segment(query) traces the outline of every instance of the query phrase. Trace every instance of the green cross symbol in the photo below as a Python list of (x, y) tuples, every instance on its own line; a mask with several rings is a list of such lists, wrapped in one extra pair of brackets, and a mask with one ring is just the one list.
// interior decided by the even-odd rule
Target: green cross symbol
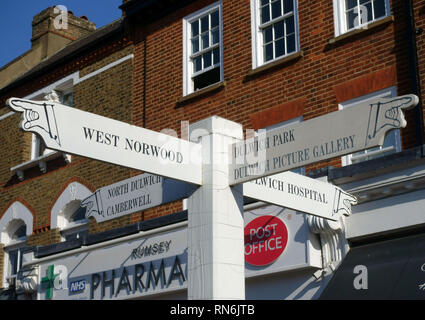
[(51, 299), (53, 296), (54, 282), (55, 278), (60, 274), (54, 274), (54, 265), (51, 265), (47, 268), (46, 273), (46, 277), (43, 277), (41, 280), (41, 284), (46, 283), (47, 288), (46, 293), (46, 299)]

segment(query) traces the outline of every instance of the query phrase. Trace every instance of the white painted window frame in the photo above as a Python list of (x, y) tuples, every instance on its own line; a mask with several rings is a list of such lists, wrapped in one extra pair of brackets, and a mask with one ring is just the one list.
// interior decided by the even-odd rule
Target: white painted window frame
[[(339, 110), (349, 107), (353, 107), (353, 105), (361, 103), (369, 100), (374, 98), (393, 97), (397, 96), (397, 88), (394, 86), (381, 90), (362, 96), (343, 102), (339, 104)], [(401, 141), (400, 130), (396, 129), (394, 134), (395, 138), (395, 145), (391, 147), (385, 147), (387, 148), (380, 147), (380, 150), (369, 152), (365, 150), (364, 156), (357, 156), (358, 159), (362, 159), (360, 158), (369, 156), (367, 155), (384, 153), (393, 150), (396, 152), (401, 152)], [(342, 165), (345, 166), (352, 164), (352, 159), (353, 155), (349, 153), (349, 155), (341, 157)]]
[[(25, 205), (18, 201), (16, 201), (11, 204), (3, 215), (0, 220), (0, 238), (5, 253), (4, 257), (3, 278), (2, 284), (1, 284), (3, 288), (9, 288), (10, 283), (17, 275), (9, 275), (9, 251), (18, 249), (25, 246), (26, 244), (27, 237), (33, 233), (33, 216), (29, 209)], [(11, 223), (19, 220), (23, 221), (26, 227), (26, 236), (16, 239), (11, 239), (8, 235), (9, 231), (7, 230), (11, 227)], [(21, 254), (17, 259), (22, 259)], [(18, 263), (19, 266), (19, 260)]]
[(334, 15), (334, 19), (335, 37), (337, 37), (343, 34), (351, 31), (356, 29), (360, 29), (365, 27), (369, 24), (380, 20), (385, 18), (391, 15), (390, 5), (389, 0), (385, 0), (385, 7), (386, 13), (384, 16), (374, 20), (359, 24), (359, 26), (349, 29), (347, 27), (345, 12), (346, 4), (345, 0), (333, 0)]
[[(220, 82), (224, 80), (223, 59), (223, 27), (222, 2), (220, 1), (212, 4), (189, 15), (183, 18), (183, 97), (194, 92), (194, 87), (192, 79), (194, 75), (193, 70), (193, 64), (190, 58), (191, 54), (191, 31), (190, 24), (194, 21), (207, 14), (218, 9), (219, 11), (219, 37), (220, 63)], [(209, 70), (213, 68), (213, 67), (201, 71), (197, 73), (198, 75)]]
[(87, 187), (78, 182), (75, 181), (70, 183), (60, 195), (54, 204), (51, 211), (51, 229), (59, 228), (61, 235), (61, 240), (64, 241), (67, 235), (75, 232), (82, 231), (88, 228), (88, 219), (85, 219), (73, 222), (68, 221), (65, 216), (65, 212), (67, 205), (74, 201), (81, 201), (89, 197), (92, 193)]
[[(290, 53), (271, 60), (264, 63), (263, 42), (263, 34), (260, 27), (260, 0), (251, 0), (250, 4), (251, 6), (251, 24), (252, 46), (252, 69), (255, 69), (259, 67), (279, 60), (296, 53), (300, 51), (299, 23), (298, 12), (298, 0), (294, 0), (294, 12), (295, 34), (295, 51)], [(275, 21), (273, 19), (273, 24)]]

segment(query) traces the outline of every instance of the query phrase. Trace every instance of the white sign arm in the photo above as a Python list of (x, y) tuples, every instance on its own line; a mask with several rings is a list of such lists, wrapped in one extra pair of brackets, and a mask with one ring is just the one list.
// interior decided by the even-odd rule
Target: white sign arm
[(201, 185), (202, 179), (201, 145), (168, 135), (132, 125), (119, 121), (76, 109), (51, 101), (34, 101), (15, 98), (7, 100), (7, 105), (14, 111), (22, 113), (22, 121), (19, 127), (24, 131), (33, 132), (42, 138), (47, 148), (94, 159), (175, 179)]

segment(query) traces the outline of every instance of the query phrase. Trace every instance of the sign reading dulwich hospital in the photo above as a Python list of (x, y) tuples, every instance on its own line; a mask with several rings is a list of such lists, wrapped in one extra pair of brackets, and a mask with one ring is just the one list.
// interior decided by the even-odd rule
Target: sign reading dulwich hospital
[(334, 220), (338, 220), (341, 215), (349, 215), (351, 211), (351, 205), (357, 204), (356, 198), (340, 188), (329, 183), (317, 180), (288, 171), (274, 175), (260, 178), (244, 183), (243, 190), (244, 196), (260, 200), (269, 203), (329, 219)]
[(231, 148), (229, 177), (230, 185), (234, 185), (261, 177), (285, 171), (328, 159), (349, 154), (370, 148), (382, 145), (387, 132), (393, 129), (403, 128), (407, 125), (402, 110), (414, 107), (418, 102), (418, 97), (413, 94), (392, 98), (380, 98), (348, 108), (321, 116), (307, 121), (267, 131), (251, 139), (233, 144)]
[(8, 106), (15, 111), (22, 113), (21, 130), (35, 133), (41, 136), (47, 148), (94, 159), (159, 175), (200, 185), (202, 181), (201, 152), (201, 146), (197, 144), (164, 134), (73, 108), (51, 101), (35, 101), (12, 98), (7, 101)]

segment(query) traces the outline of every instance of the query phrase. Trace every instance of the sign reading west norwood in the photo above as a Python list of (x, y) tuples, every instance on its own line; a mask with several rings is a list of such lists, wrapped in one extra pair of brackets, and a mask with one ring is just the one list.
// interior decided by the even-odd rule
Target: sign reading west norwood
[(35, 101), (12, 98), (7, 101), (7, 105), (15, 111), (22, 113), (21, 129), (38, 134), (43, 140), (47, 148), (68, 153), (82, 156), (114, 164), (200, 185), (202, 185), (201, 146), (197, 144), (164, 134), (73, 108), (51, 101)]
[(350, 215), (351, 211), (351, 205), (357, 204), (357, 199), (340, 188), (329, 183), (306, 177), (289, 171), (274, 175), (260, 178), (244, 183), (243, 190), (243, 194), (248, 197), (279, 206), (333, 220), (338, 220), (343, 215)]
[(366, 103), (362, 103), (345, 109), (324, 115), (304, 122), (294, 124), (260, 133), (257, 137), (231, 145), (229, 178), (231, 186), (237, 184), (273, 174), (285, 171), (328, 159), (349, 154), (370, 148), (382, 145), (387, 132), (393, 129), (403, 128), (407, 125), (402, 110), (416, 106), (419, 98), (413, 94), (392, 98), (378, 98)]
[(86, 207), (86, 218), (93, 216), (98, 223), (140, 211), (188, 197), (198, 186), (191, 184), (147, 173), (145, 173), (101, 188), (97, 190), (90, 196), (82, 201), (81, 206)]

